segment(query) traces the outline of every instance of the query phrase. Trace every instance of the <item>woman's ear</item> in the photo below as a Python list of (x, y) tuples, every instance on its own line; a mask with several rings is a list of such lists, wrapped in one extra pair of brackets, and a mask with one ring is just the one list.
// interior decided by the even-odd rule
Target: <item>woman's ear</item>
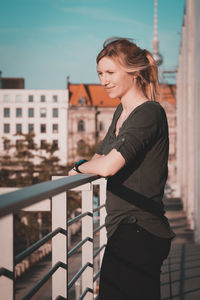
[(139, 76), (139, 72), (134, 72), (133, 77), (135, 79), (137, 79)]

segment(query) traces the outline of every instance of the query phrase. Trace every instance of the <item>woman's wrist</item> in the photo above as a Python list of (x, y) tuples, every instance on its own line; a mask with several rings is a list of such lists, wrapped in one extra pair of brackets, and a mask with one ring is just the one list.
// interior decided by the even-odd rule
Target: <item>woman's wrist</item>
[(80, 166), (85, 163), (89, 161), (85, 159), (82, 159), (77, 162), (75, 164), (73, 169), (78, 173), (82, 173), (79, 168), (79, 166)]

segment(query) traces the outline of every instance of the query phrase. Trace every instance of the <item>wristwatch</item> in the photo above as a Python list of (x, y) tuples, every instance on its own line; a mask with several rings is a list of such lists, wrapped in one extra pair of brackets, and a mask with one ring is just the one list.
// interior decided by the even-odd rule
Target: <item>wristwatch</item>
[(79, 161), (75, 163), (74, 170), (79, 173), (83, 173), (79, 170), (79, 166), (87, 162), (89, 160), (83, 159), (79, 160)]

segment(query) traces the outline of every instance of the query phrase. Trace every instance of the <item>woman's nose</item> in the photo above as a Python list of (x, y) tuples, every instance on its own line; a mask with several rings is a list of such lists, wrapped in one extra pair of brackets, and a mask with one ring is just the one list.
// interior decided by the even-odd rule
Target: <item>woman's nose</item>
[(106, 74), (102, 76), (100, 80), (101, 84), (101, 85), (105, 86), (109, 83), (109, 79), (107, 75), (106, 77)]

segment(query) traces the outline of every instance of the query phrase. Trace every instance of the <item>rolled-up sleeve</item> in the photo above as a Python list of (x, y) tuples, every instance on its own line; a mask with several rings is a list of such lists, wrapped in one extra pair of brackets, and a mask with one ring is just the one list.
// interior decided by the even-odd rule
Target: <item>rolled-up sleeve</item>
[(109, 143), (110, 136), (112, 133), (114, 124), (120, 113), (120, 112), (122, 108), (120, 103), (116, 109), (113, 115), (112, 121), (107, 132), (107, 133), (104, 138), (99, 144), (96, 150), (96, 153), (102, 155), (103, 153), (104, 155), (106, 151), (107, 152), (105, 148), (107, 148), (107, 146)]
[(161, 128), (162, 124), (162, 117), (161, 108), (154, 105), (146, 105), (139, 109), (125, 121), (125, 123), (120, 130), (115, 143), (114, 148), (121, 153), (127, 164), (131, 160), (135, 159), (138, 154), (146, 150), (155, 140), (159, 133), (159, 129)]
[(103, 155), (103, 151), (106, 140), (106, 135), (103, 140), (98, 144), (96, 151), (97, 154), (102, 155)]
[(103, 139), (98, 145), (96, 151), (96, 153), (101, 155), (105, 154), (105, 147), (108, 143), (112, 129), (112, 124), (111, 124), (107, 132), (107, 133)]

